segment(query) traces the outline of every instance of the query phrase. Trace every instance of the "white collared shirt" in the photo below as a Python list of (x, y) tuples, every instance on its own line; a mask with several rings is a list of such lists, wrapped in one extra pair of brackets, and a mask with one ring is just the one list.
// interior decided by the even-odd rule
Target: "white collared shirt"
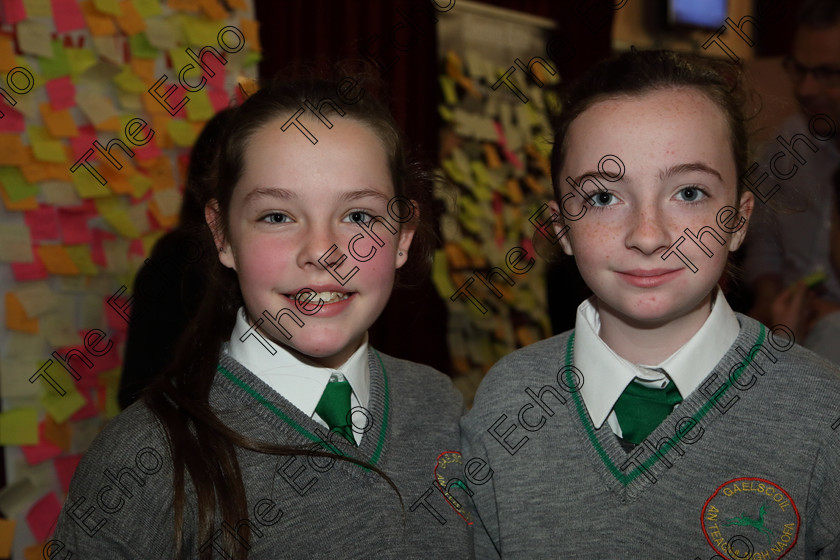
[[(368, 337), (366, 333), (361, 345), (348, 360), (336, 369), (321, 366), (309, 361), (303, 361), (280, 345), (261, 335), (263, 339), (276, 353), (270, 353), (254, 335), (244, 336), (252, 328), (244, 308), (240, 306), (230, 340), (223, 346), (225, 351), (278, 393), (307, 415), (327, 428), (326, 422), (314, 411), (332, 375), (336, 374), (339, 379), (343, 376), (350, 384), (352, 390), (351, 397), (351, 408), (358, 406), (367, 409), (369, 403), (370, 373), (368, 362)], [(353, 430), (356, 443), (360, 444), (363, 434)]]
[[(671, 378), (683, 399), (687, 398), (714, 368), (738, 336), (741, 326), (718, 286), (715, 293), (710, 314), (702, 326), (691, 339), (669, 357), (657, 365), (634, 364), (615, 353), (600, 337), (600, 315), (594, 304), (594, 296), (581, 303), (577, 310), (575, 329), (574, 364), (582, 373), (584, 380), (580, 392), (594, 426), (599, 429), (606, 420), (614, 433), (621, 436), (622, 432), (613, 409), (614, 405), (629, 383), (635, 380), (649, 387), (663, 388)], [(665, 370), (667, 376), (660, 372), (658, 368)]]

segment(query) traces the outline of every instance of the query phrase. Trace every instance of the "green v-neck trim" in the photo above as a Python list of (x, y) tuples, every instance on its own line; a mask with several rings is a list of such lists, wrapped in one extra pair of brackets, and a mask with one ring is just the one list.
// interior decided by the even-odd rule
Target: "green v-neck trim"
[[(673, 449), (674, 445), (681, 438), (675, 433), (663, 444), (659, 453), (655, 453), (635, 469), (625, 474), (611, 459), (594, 433), (594, 427), (590, 421), (579, 391), (573, 391), (572, 395), (580, 421), (584, 427), (591, 443), (604, 464), (617, 480), (625, 487), (627, 486), (644, 471), (649, 469)], [(727, 376), (722, 388), (715, 392), (700, 408), (691, 418), (698, 423), (711, 409), (714, 405), (713, 400), (720, 400), (732, 385), (734, 381)], [(575, 333), (573, 330), (566, 343), (565, 360), (566, 380), (570, 387), (575, 387), (575, 381), (571, 374), (572, 354)], [(750, 364), (756, 354), (751, 352), (741, 362), (741, 366), (732, 377), (736, 381)], [(762, 345), (766, 337), (764, 325), (759, 323), (759, 335), (753, 347)]]
[[(263, 406), (291, 427), (300, 434), (313, 442), (318, 444), (326, 450), (344, 456), (338, 448), (325, 441), (302, 426), (267, 399), (249, 384), (238, 377), (219, 363), (216, 369), (230, 381), (242, 389)], [(380, 458), (384, 445), (388, 424), (389, 400), (389, 386), (386, 369), (380, 355), (375, 349), (371, 349), (377, 358), (382, 372), (384, 393), (383, 416), (379, 437), (375, 450), (368, 464), (375, 466)]]

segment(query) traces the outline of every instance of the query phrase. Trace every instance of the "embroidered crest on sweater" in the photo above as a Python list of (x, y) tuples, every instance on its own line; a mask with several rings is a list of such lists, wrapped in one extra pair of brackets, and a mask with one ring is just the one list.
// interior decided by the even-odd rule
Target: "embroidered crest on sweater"
[(796, 544), (800, 526), (800, 516), (794, 501), (782, 487), (766, 479), (751, 477), (744, 477), (730, 480), (719, 486), (704, 504), (702, 512), (702, 526), (705, 537), (716, 553), (726, 558), (750, 560), (755, 559), (768, 559), (775, 560), (787, 554)]

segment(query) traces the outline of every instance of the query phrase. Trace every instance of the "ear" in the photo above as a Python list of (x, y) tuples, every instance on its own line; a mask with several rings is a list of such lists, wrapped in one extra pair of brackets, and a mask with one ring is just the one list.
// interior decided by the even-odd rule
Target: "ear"
[[(562, 230), (567, 227), (562, 213), (556, 200), (552, 199), (549, 203), (549, 207), (552, 214), (556, 214), (558, 217), (550, 226), (555, 236), (561, 235)], [(559, 240), (562, 249), (566, 255), (573, 256), (573, 252), (571, 244), (569, 241), (568, 230), (566, 234), (561, 236)]]
[(754, 206), (755, 197), (751, 191), (747, 189), (741, 196), (739, 208), (738, 221), (742, 218), (747, 221), (743, 225), (737, 232), (733, 233), (729, 243), (729, 251), (736, 251), (742, 244), (747, 232), (749, 222)]
[(419, 206), (415, 200), (410, 201), (414, 208), (414, 213), (411, 219), (404, 223), (400, 224), (400, 228), (398, 241), (397, 252), (395, 256), (395, 268), (400, 268), (407, 262), (409, 249), (419, 223)]
[(227, 267), (236, 270), (236, 265), (234, 256), (231, 248), (224, 235), (220, 211), (217, 200), (211, 198), (205, 206), (205, 220), (212, 233), (215, 244), (219, 251), (219, 259), (222, 264)]

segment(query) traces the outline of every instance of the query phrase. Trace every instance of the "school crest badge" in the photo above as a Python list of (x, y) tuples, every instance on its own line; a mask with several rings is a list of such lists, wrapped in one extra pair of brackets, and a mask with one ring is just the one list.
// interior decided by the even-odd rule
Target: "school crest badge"
[(722, 557), (740, 560), (765, 559), (780, 559), (791, 550), (797, 541), (800, 524), (800, 518), (797, 507), (788, 493), (778, 485), (766, 479), (750, 477), (745, 477), (730, 480), (719, 486), (703, 505), (701, 522), (704, 534), (711, 547)]

